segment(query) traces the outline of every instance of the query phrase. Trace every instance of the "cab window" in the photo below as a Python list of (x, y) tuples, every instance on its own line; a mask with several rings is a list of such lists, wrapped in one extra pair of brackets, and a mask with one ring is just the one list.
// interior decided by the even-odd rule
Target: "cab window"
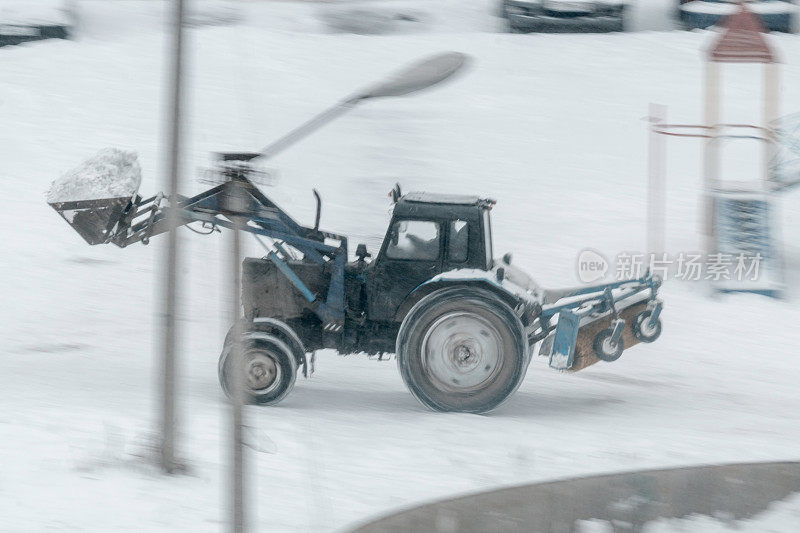
[(493, 264), (493, 256), (492, 241), (491, 224), (488, 210), (484, 210), (484, 228), (485, 248), (486, 254), (487, 268), (492, 268)]
[(469, 229), (467, 221), (463, 220), (454, 220), (449, 224), (448, 245), (448, 261), (460, 263), (466, 261), (468, 256), (468, 247), (469, 237), (468, 233)]
[(440, 236), (439, 225), (434, 221), (411, 220), (402, 220), (394, 223), (389, 233), (389, 241), (386, 251), (387, 257), (394, 259), (433, 260), (438, 259), (440, 247)]

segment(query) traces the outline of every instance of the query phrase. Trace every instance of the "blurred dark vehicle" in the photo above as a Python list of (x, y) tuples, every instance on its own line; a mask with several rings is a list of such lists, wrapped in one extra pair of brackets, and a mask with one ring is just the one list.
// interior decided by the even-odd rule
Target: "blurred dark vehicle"
[[(678, 15), (680, 19), (688, 29), (707, 28), (718, 24), (722, 18), (735, 12), (739, 1), (729, 0), (679, 0)], [(747, 3), (749, 8), (760, 17), (767, 28), (772, 31), (793, 32), (797, 6), (790, 2), (779, 0), (755, 0)]]
[(588, 31), (625, 31), (625, 15), (629, 5), (626, 0), (502, 0), (500, 15), (507, 20), (508, 30), (513, 33), (532, 32)]
[(0, 0), (0, 46), (13, 45), (31, 41), (53, 38), (66, 39), (71, 35), (76, 15), (74, 3), (64, 0)]

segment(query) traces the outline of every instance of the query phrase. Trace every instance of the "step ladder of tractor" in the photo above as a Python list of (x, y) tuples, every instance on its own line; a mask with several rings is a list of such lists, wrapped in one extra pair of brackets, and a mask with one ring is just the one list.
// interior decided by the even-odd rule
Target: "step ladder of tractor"
[[(771, 193), (753, 189), (738, 188), (714, 191), (715, 204), (716, 252), (722, 254), (731, 261), (727, 270), (719, 279), (712, 278), (712, 282), (717, 290), (725, 292), (751, 292), (773, 296), (780, 296), (782, 273), (781, 260), (775, 241), (772, 220), (774, 215), (773, 197)], [(745, 264), (745, 269), (735, 270), (741, 257)]]

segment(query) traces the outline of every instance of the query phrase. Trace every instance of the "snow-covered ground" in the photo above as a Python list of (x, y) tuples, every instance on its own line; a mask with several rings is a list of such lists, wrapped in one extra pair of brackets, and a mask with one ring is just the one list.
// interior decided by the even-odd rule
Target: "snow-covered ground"
[[(703, 515), (694, 515), (682, 518), (660, 519), (649, 522), (642, 528), (642, 533), (782, 533), (795, 531), (800, 523), (800, 493), (796, 493), (783, 500), (770, 504), (767, 509), (748, 518), (740, 520), (733, 520), (731, 516), (725, 519)], [(614, 527), (610, 522), (597, 520), (577, 522), (577, 533), (615, 533)]]
[[(576, 285), (577, 254), (587, 246), (607, 255), (643, 250), (647, 139), (644, 117), (650, 101), (668, 104), (671, 121), (698, 122), (701, 115), (701, 49), (708, 46), (711, 33), (670, 31), (599, 35), (513, 35), (497, 33), (489, 1), (444, 1), (435, 8), (423, 0), (411, 7), (436, 15), (424, 31), (364, 36), (330, 31), (317, 13), (332, 6), (284, 3), (244, 3), (245, 20), (235, 26), (203, 26), (190, 31), (186, 194), (209, 187), (197, 178), (212, 151), (257, 149), (342, 96), (422, 55), (455, 49), (474, 56), (471, 69), (454, 82), (412, 98), (374, 102), (359, 109), (267, 164), (274, 177), (265, 191), (302, 222), (313, 219), (312, 186), (320, 189), (324, 202), (322, 225), (376, 251), (389, 217), (388, 191), (397, 180), (408, 190), (473, 193), (498, 199), (493, 216), (496, 255), (512, 250), (515, 262), (547, 287)], [(180, 451), (189, 472), (165, 478), (151, 464), (156, 423), (159, 275), (165, 238), (125, 249), (87, 245), (44, 201), (51, 181), (106, 146), (139, 152), (145, 195), (164, 189), (166, 70), (162, 10), (156, 2), (81, 2), (81, 29), (75, 41), (50, 41), (0, 49), (0, 233), (3, 300), (0, 310), (0, 531), (78, 530), (83, 531), (218, 531), (225, 520), (228, 407), (216, 379), (217, 355), (228, 323), (226, 235), (201, 237), (182, 230), (182, 353), (180, 363)], [(319, 353), (317, 371), (276, 408), (247, 408), (251, 521), (262, 531), (337, 531), (369, 517), (432, 498), (561, 476), (687, 464), (797, 458), (800, 432), (798, 266), (800, 262), (800, 192), (781, 202), (781, 228), (787, 265), (788, 297), (784, 302), (751, 295), (710, 296), (703, 285), (673, 281), (665, 285), (664, 335), (658, 343), (636, 347), (614, 364), (599, 364), (574, 375), (557, 374), (535, 359), (521, 389), (505, 406), (486, 416), (429, 413), (405, 390), (394, 363)], [(673, 252), (699, 250), (700, 146), (693, 141), (670, 140), (667, 246)], [(785, 61), (782, 92), (786, 113), (800, 98), (800, 41), (790, 34), (771, 37)], [(745, 69), (732, 69), (725, 110), (732, 121), (751, 120), (759, 106), (748, 99), (759, 84)], [(644, 18), (641, 28), (658, 27), (661, 20)]]
[(663, 519), (655, 521), (645, 527), (644, 533), (681, 533), (689, 531), (708, 533), (764, 533), (769, 532), (778, 533), (794, 531), (800, 523), (800, 494), (796, 493), (784, 500), (771, 504), (768, 509), (748, 519), (737, 521), (716, 519), (706, 516), (694, 516), (681, 519)]

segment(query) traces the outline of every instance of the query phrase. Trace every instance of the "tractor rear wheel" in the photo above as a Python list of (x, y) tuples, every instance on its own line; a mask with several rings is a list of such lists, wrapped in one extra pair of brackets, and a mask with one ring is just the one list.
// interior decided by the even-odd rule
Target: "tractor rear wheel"
[(479, 413), (490, 411), (498, 406), (516, 390), (524, 377), (529, 360), (524, 329), (518, 317), (508, 305), (488, 291), (470, 287), (452, 287), (438, 290), (419, 301), (406, 316), (399, 331), (396, 348), (398, 364), (403, 379), (412, 394), (422, 403), (433, 410)]
[[(297, 362), (291, 348), (281, 340), (275, 336), (259, 332), (248, 332), (243, 334), (241, 344), (240, 377), (244, 392), (244, 402), (251, 404), (272, 405), (277, 403), (292, 391), (297, 375)], [(235, 389), (233, 381), (236, 371), (232, 355), (234, 346), (234, 342), (227, 342), (221, 354), (218, 367), (219, 378), (222, 389), (228, 397), (232, 398)]]

